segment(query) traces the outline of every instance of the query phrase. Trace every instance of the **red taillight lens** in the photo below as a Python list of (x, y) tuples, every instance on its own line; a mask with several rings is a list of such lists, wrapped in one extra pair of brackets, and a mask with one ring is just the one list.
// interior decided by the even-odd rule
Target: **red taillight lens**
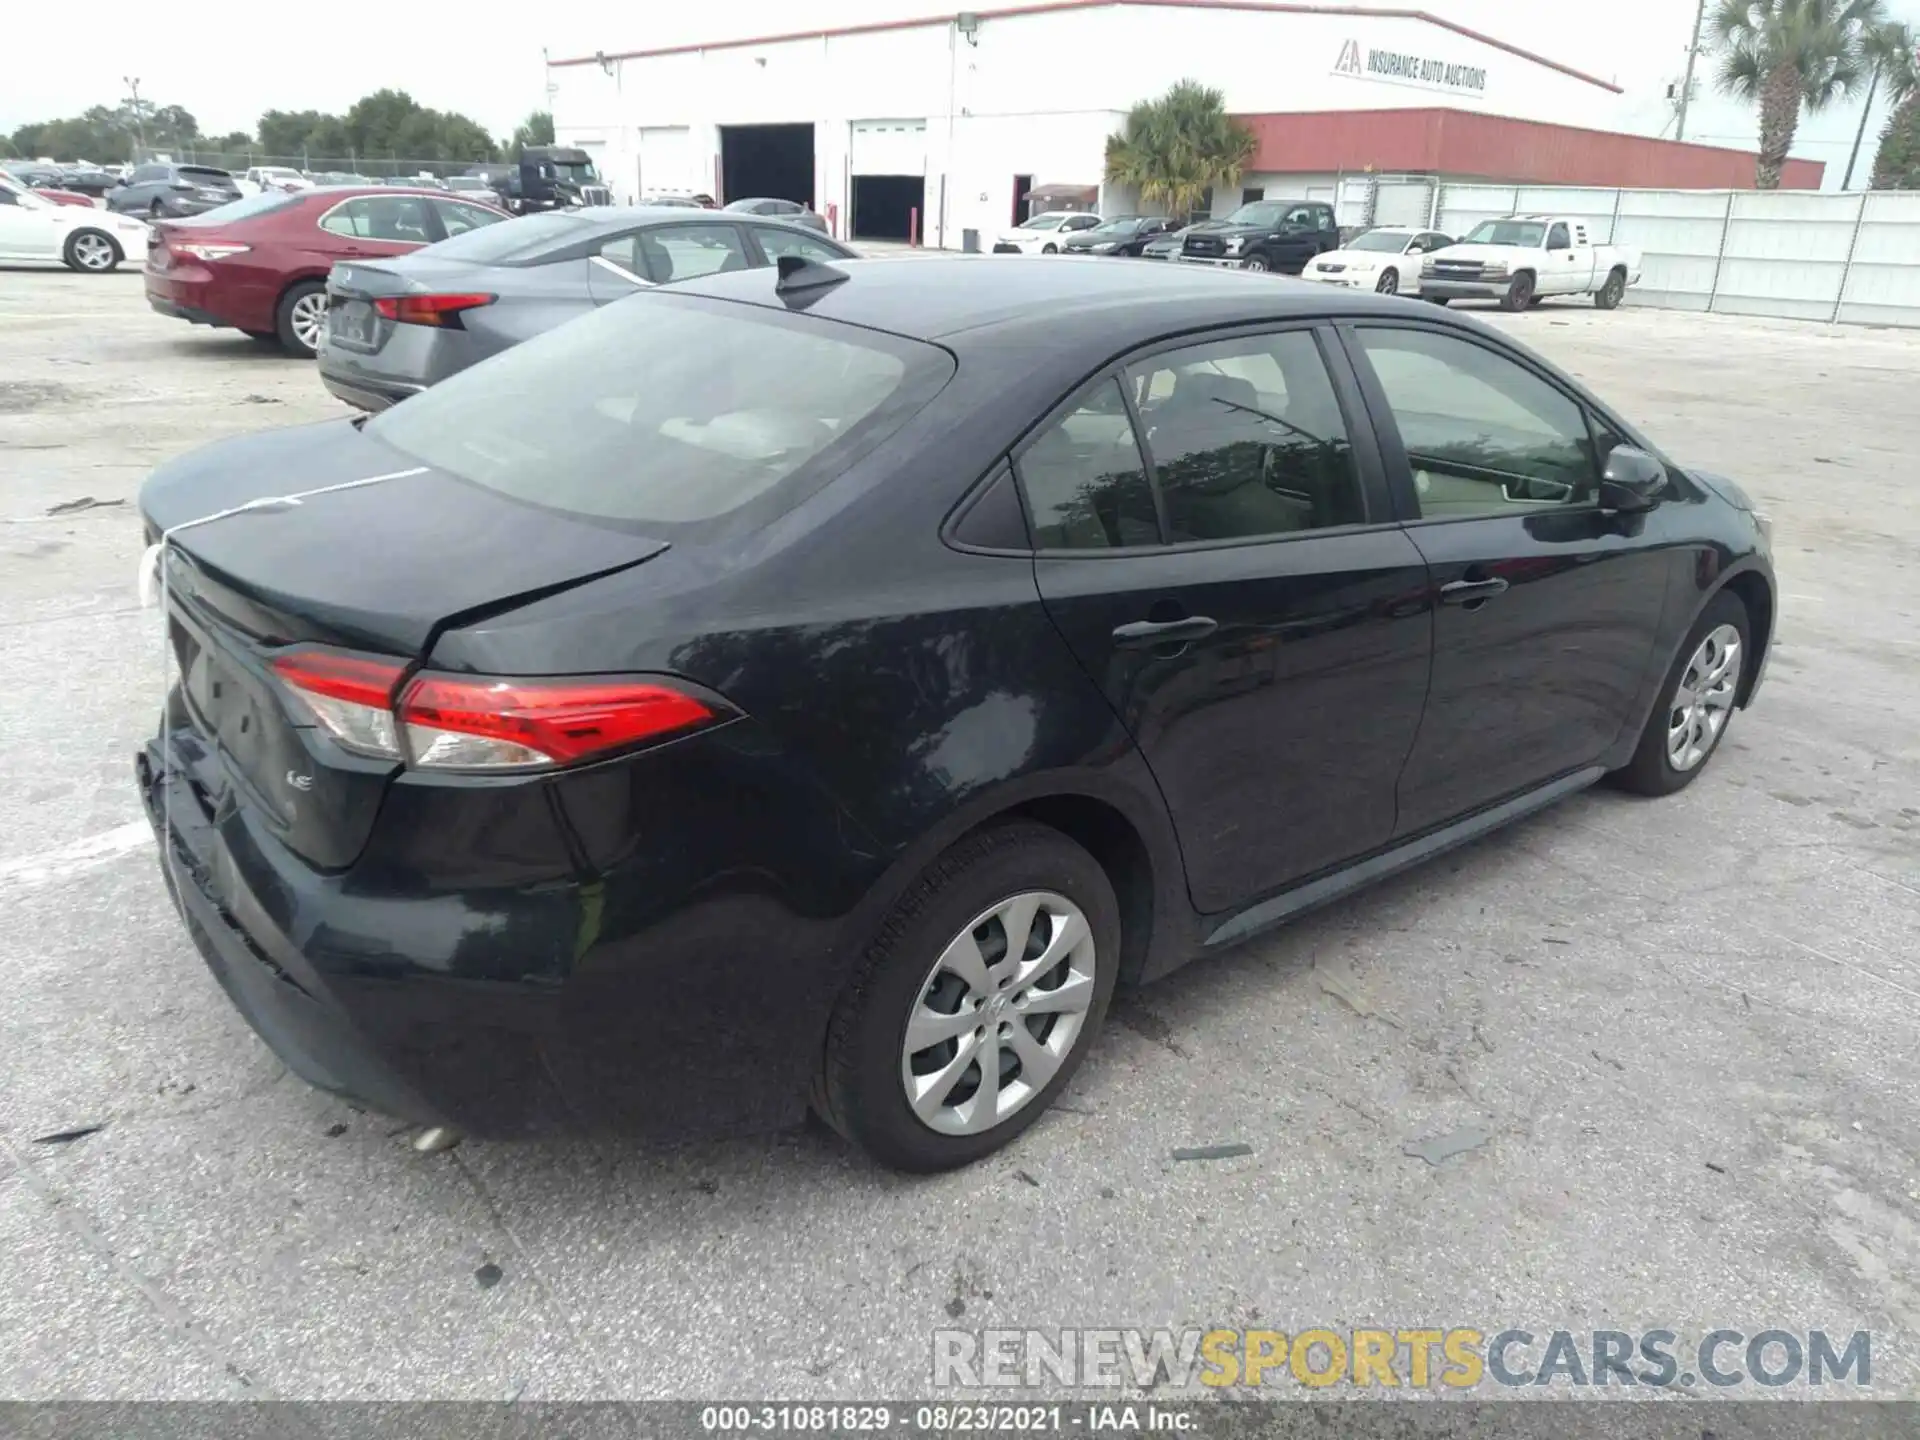
[(420, 769), (491, 771), (552, 768), (578, 763), (643, 743), (684, 733), (730, 718), (732, 712), (658, 681), (478, 678), (429, 673), (418, 675), (395, 697), (406, 668), (400, 662), (305, 647), (275, 657), (271, 668), (341, 746), (356, 753), (405, 762)]
[(450, 328), (463, 328), (462, 312), (492, 304), (497, 297), (491, 294), (461, 294), (410, 295), (378, 297), (373, 302), (376, 313), (394, 322)]
[(408, 687), (398, 709), (414, 764), (427, 768), (492, 769), (564, 765), (712, 723), (718, 716), (704, 701), (664, 685), (645, 682), (492, 680), (423, 674)]

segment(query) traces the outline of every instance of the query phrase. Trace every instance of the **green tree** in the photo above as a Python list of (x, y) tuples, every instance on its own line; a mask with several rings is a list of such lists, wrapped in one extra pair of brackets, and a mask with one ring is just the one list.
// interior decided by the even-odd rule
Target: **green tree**
[(1234, 184), (1254, 152), (1256, 141), (1252, 132), (1225, 112), (1222, 92), (1187, 79), (1175, 83), (1163, 96), (1133, 105), (1119, 133), (1107, 137), (1104, 168), (1108, 182), (1136, 188), (1144, 204), (1163, 205), (1171, 215), (1182, 216), (1197, 208), (1207, 188)]
[(511, 158), (517, 159), (523, 150), (530, 146), (548, 146), (554, 144), (554, 131), (551, 113), (546, 111), (536, 111), (530, 113), (515, 130), (506, 149)]
[(1721, 0), (1711, 19), (1711, 33), (1722, 58), (1717, 80), (1723, 90), (1758, 106), (1760, 142), (1755, 185), (1762, 189), (1778, 189), (1783, 164), (1792, 146), (1802, 110), (1816, 112), (1857, 89), (1867, 70), (1862, 48), (1868, 33), (1885, 21), (1880, 0)]
[(1866, 40), (1866, 53), (1894, 108), (1883, 130), (1871, 185), (1877, 189), (1920, 189), (1920, 33), (1906, 23), (1894, 22), (1878, 27)]

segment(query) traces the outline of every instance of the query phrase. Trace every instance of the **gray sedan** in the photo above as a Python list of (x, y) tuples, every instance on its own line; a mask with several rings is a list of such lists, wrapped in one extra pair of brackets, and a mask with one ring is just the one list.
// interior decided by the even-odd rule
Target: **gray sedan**
[(544, 212), (470, 231), (399, 258), (337, 262), (328, 279), (328, 322), (318, 357), (321, 380), (334, 395), (361, 409), (379, 410), (539, 333), (648, 286), (725, 271), (767, 266), (786, 254), (824, 262), (855, 258), (855, 252), (807, 228), (756, 216), (660, 207), (596, 208)]

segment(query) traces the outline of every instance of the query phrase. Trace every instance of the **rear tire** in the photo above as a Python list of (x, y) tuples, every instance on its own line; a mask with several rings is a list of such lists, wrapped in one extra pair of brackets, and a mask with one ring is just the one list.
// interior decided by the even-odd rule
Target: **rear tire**
[[(885, 1165), (912, 1172), (939, 1171), (970, 1163), (1010, 1142), (1032, 1125), (1067, 1085), (1096, 1038), (1117, 978), (1121, 932), (1118, 903), (1104, 870), (1086, 850), (1047, 826), (1017, 820), (968, 835), (932, 862), (894, 906), (835, 1005), (813, 1094), (814, 1108), (834, 1129)], [(926, 1046), (908, 1038), (910, 1020), (921, 1026)], [(1025, 933), (1018, 955), (1010, 949), (1016, 929)], [(1058, 953), (1045, 972), (1031, 967)], [(993, 1066), (990, 1086), (982, 1060)]]
[(1605, 310), (1612, 310), (1618, 307), (1623, 298), (1626, 287), (1626, 275), (1623, 269), (1616, 268), (1610, 274), (1604, 286), (1594, 297), (1595, 308)]
[(1522, 311), (1529, 307), (1534, 295), (1535, 279), (1531, 272), (1522, 271), (1512, 277), (1508, 288), (1500, 303), (1502, 309), (1511, 312)]
[(122, 263), (125, 255), (118, 242), (111, 236), (99, 230), (83, 229), (74, 231), (67, 239), (62, 250), (62, 260), (70, 269), (83, 273), (101, 274), (110, 273)]
[(1726, 733), (1751, 659), (1750, 622), (1745, 605), (1738, 596), (1724, 589), (1711, 600), (1680, 646), (1631, 761), (1608, 778), (1620, 788), (1645, 796), (1665, 796), (1686, 787), (1705, 769)]
[(316, 352), (320, 332), (325, 323), (326, 305), (326, 291), (323, 282), (309, 280), (296, 283), (282, 295), (276, 310), (276, 335), (281, 345), (288, 353), (301, 358), (312, 358)]

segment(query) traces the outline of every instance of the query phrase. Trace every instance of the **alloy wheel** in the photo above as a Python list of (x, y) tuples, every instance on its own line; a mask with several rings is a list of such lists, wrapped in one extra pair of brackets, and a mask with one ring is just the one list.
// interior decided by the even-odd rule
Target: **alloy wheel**
[(97, 272), (111, 269), (116, 260), (113, 243), (104, 236), (91, 233), (83, 233), (73, 240), (73, 254), (75, 262), (83, 269)]
[(1398, 289), (1398, 278), (1397, 271), (1389, 267), (1384, 270), (1376, 287), (1378, 293), (1389, 295), (1396, 294)]
[(1271, 267), (1265, 256), (1254, 253), (1241, 261), (1241, 268), (1252, 271), (1268, 271)]
[(324, 291), (315, 290), (299, 297), (289, 309), (289, 322), (296, 339), (309, 350), (317, 350), (321, 342), (327, 315), (327, 297)]
[(1742, 664), (1742, 649), (1739, 633), (1732, 624), (1721, 624), (1706, 635), (1690, 659), (1673, 696), (1670, 708), (1667, 741), (1667, 758), (1675, 771), (1687, 773), (1703, 763), (1724, 729), (1736, 699)]
[(1077, 904), (1054, 892), (1030, 891), (1011, 896), (982, 913), (949, 942), (928, 973), (912, 1006), (902, 1041), (900, 1077), (910, 1109), (930, 1129), (950, 1135), (977, 1135), (1009, 1119), (1045, 1089), (1080, 1037), (1096, 992), (1098, 958), (1089, 922)]

